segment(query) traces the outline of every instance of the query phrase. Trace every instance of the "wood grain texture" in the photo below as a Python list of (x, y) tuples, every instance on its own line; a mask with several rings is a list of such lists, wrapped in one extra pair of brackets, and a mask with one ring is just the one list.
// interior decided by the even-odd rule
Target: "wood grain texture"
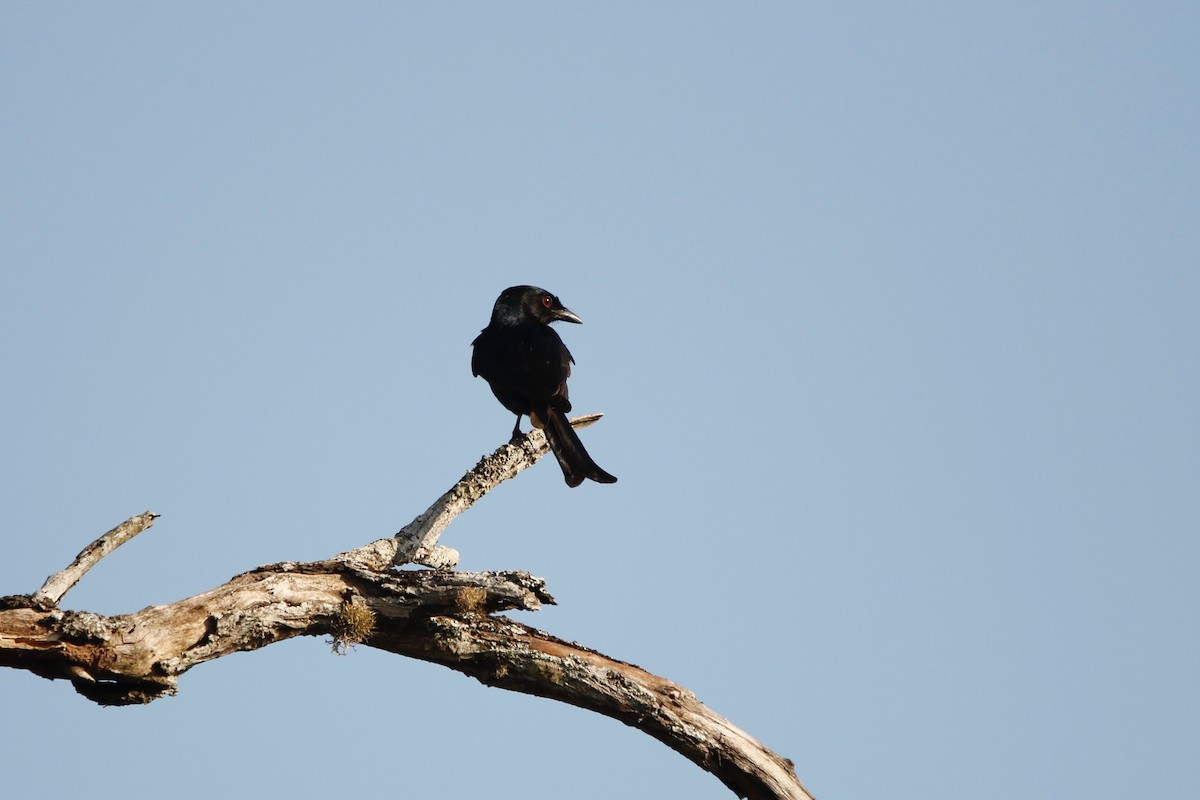
[[(716, 777), (739, 796), (759, 800), (802, 800), (810, 797), (797, 778), (791, 763), (698, 701), (692, 691), (641, 668), (501, 616), (509, 610), (534, 611), (554, 601), (542, 579), (523, 572), (452, 572), (458, 554), (437, 544), (438, 537), (452, 519), (500, 483), (536, 462), (548, 449), (538, 430), (484, 458), (445, 494), (396, 535), (318, 562), (273, 564), (245, 572), (202, 594), (128, 614), (108, 616), (56, 607), (64, 595), (98, 560), (151, 525), (157, 515), (146, 512), (109, 531), (86, 548), (69, 567), (50, 577), (36, 594), (0, 597), (0, 666), (22, 669), (44, 678), (68, 680), (81, 695), (101, 705), (135, 705), (177, 693), (179, 678), (194, 667), (232, 653), (254, 650), (297, 636), (324, 636), (339, 653), (358, 644), (442, 665), (492, 686), (556, 700), (617, 719), (658, 739)], [(395, 569), (404, 560), (438, 567), (432, 570)], [(588, 425), (600, 417), (592, 414), (571, 423)]]

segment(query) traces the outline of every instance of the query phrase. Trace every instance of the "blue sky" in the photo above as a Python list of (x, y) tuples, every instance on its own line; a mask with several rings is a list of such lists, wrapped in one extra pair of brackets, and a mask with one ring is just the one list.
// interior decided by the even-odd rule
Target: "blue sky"
[[(570, 386), (577, 411), (606, 413), (583, 439), (619, 484), (567, 490), (552, 462), (527, 471), (459, 518), (443, 536), (468, 569), (525, 569), (544, 577), (560, 605), (520, 619), (675, 680), (795, 764), (817, 797), (1182, 796), (1194, 783), (1197, 695), (1200, 228), (1200, 13), (1193, 3), (994, 4), (353, 4), (3, 4), (0, 29), (0, 305), (6, 541), (0, 593), (30, 592), (101, 531), (148, 508), (163, 515), (152, 530), (102, 562), (64, 605), (112, 614), (184, 598), (263, 562), (323, 558), (399, 529), (508, 434), (512, 420), (469, 369), (470, 345), (504, 286), (528, 282), (549, 288), (586, 321), (561, 331), (578, 363)], [(306, 639), (200, 666), (182, 679), (179, 696), (134, 709), (97, 709), (60, 683), (6, 669), (0, 687), (12, 724), (0, 732), (14, 798), (44, 793), (48, 774), (63, 792), (201, 798), (231, 786), (302, 797), (392, 789), (432, 797), (729, 797), (720, 783), (639, 732), (572, 708), (483, 687), (453, 672), (360, 648), (344, 659)]]

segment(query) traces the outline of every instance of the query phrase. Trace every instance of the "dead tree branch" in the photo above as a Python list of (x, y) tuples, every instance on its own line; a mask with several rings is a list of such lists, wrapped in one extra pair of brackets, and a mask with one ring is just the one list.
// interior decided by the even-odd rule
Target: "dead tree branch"
[[(519, 441), (506, 443), (484, 458), (426, 510), (393, 536), (341, 554), (336, 559), (378, 569), (412, 563), (440, 569), (451, 569), (458, 563), (458, 551), (437, 545), (438, 538), (450, 522), (496, 486), (537, 462), (549, 449), (542, 430), (533, 430)], [(594, 413), (575, 417), (569, 421), (574, 428), (588, 427), (604, 415)]]
[[(715, 776), (740, 796), (762, 800), (810, 798), (787, 761), (699, 702), (692, 692), (645, 670), (498, 615), (508, 610), (536, 610), (553, 600), (541, 579), (522, 572), (454, 573), (457, 553), (436, 543), (441, 532), (452, 519), (501, 482), (536, 462), (547, 451), (544, 437), (537, 431), (486, 456), (443, 496), (396, 535), (319, 562), (274, 564), (246, 572), (200, 595), (128, 614), (108, 616), (56, 608), (63, 595), (102, 557), (150, 526), (157, 516), (148, 511), (107, 532), (33, 594), (0, 597), (0, 666), (23, 669), (48, 679), (68, 679), (81, 695), (101, 705), (133, 705), (177, 693), (178, 678), (194, 666), (235, 652), (253, 650), (296, 636), (327, 636), (337, 651), (360, 644), (447, 666), (491, 686), (553, 699), (609, 716), (653, 736)], [(407, 560), (439, 568), (433, 571), (391, 569)], [(578, 426), (596, 421), (599, 414), (571, 421)]]
[(94, 566), (104, 557), (151, 526), (158, 515), (148, 511), (126, 521), (104, 534), (81, 551), (69, 566), (49, 577), (32, 598), (39, 607), (48, 608), (56, 606), (70, 589)]

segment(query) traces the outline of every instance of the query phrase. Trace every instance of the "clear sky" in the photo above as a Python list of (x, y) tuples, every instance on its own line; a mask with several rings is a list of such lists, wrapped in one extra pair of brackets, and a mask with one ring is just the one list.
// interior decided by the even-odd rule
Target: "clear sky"
[[(0, 338), (4, 539), (0, 593), (30, 592), (103, 530), (149, 508), (163, 515), (153, 529), (104, 561), (67, 598), (66, 607), (118, 614), (196, 594), (261, 563), (322, 558), (396, 531), (508, 435), (513, 420), (469, 369), (470, 345), (504, 286), (531, 282), (556, 292), (586, 323), (561, 330), (578, 363), (570, 386), (577, 411), (606, 413), (583, 440), (619, 484), (567, 490), (554, 463), (540, 463), (460, 517), (443, 536), (468, 569), (525, 569), (544, 577), (561, 605), (520, 619), (675, 680), (784, 756), (818, 798), (1182, 797), (1194, 791), (1200, 725), (1197, 564), (1200, 559), (1200, 6), (1194, 3), (360, 3), (4, 3), (0, 8)], [(342, 658), (310, 638), (203, 665), (182, 678), (179, 695), (142, 708), (98, 709), (62, 683), (0, 670), (6, 795), (203, 799), (238, 785), (267, 796), (731, 797), (721, 784), (654, 740), (601, 716), (484, 686), (440, 668), (361, 648)]]

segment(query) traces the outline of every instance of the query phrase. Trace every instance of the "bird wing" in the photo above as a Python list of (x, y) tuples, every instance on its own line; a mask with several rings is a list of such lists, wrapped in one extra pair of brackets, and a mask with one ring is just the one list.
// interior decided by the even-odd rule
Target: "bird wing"
[(473, 343), (472, 374), (485, 378), (500, 401), (516, 413), (528, 413), (532, 409), (552, 406), (566, 413), (571, 408), (566, 382), (571, 370), (572, 356), (555, 331), (547, 325), (536, 324), (496, 328), (485, 328)]

